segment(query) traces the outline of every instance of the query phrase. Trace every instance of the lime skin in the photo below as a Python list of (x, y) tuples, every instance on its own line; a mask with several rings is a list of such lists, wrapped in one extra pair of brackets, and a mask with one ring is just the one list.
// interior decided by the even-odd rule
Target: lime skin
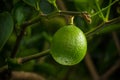
[(84, 57), (86, 53), (87, 47), (87, 43), (86, 38), (84, 34), (79, 28), (72, 24), (70, 25), (68, 25), (61, 28), (54, 34), (51, 46), (51, 51), (50, 51), (52, 56), (54, 60), (60, 64), (65, 65), (74, 65), (80, 62)]

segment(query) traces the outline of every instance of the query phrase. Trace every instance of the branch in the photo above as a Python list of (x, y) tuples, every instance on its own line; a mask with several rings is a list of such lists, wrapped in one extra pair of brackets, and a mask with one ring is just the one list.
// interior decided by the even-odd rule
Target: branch
[(6, 65), (0, 68), (0, 73), (1, 73), (8, 69), (8, 65)]
[(104, 11), (114, 4), (120, 0), (116, 0), (114, 1), (106, 7), (95, 13), (96, 14), (91, 15), (91, 17), (95, 16), (100, 13), (102, 12), (100, 11)]
[(25, 57), (21, 58), (18, 59), (18, 63), (22, 64), (23, 63), (24, 63), (33, 59), (36, 59), (44, 56), (50, 54), (48, 52), (51, 50), (49, 49), (47, 50), (46, 50), (36, 54)]
[(112, 32), (112, 36), (116, 46), (119, 56), (120, 56), (120, 43), (117, 35), (116, 32)]
[(28, 72), (20, 71), (12, 71), (11, 80), (44, 80), (46, 79), (42, 76), (32, 72)]
[(13, 49), (11, 54), (11, 58), (14, 58), (19, 48), (20, 44), (21, 41), (24, 35), (25, 31), (28, 26), (36, 23), (40, 21), (41, 17), (39, 16), (45, 17), (47, 16), (42, 14), (40, 15), (39, 15), (36, 17), (28, 21), (27, 21), (21, 25), (20, 24), (21, 28), (21, 31), (19, 35), (18, 36)]
[[(32, 55), (26, 57), (20, 58), (17, 59), (17, 63), (15, 64), (22, 64), (28, 61), (39, 58), (45, 56), (49, 54), (48, 51), (49, 53), (50, 49), (43, 51), (39, 53)], [(8, 70), (8, 65), (6, 65), (0, 68), (0, 73), (5, 72), (3, 71)], [(14, 61), (15, 60), (16, 62), (16, 59), (11, 59)]]
[(23, 27), (21, 30), (21, 31), (18, 37), (17, 36), (17, 41), (16, 39), (15, 45), (13, 49), (11, 54), (11, 58), (14, 58), (17, 52), (21, 41), (25, 31), (26, 27)]
[(94, 80), (99, 80), (100, 78), (97, 72), (97, 70), (96, 70), (94, 65), (88, 52), (87, 55), (85, 57), (85, 61), (86, 65), (88, 68), (89, 72), (90, 72), (93, 79)]
[(101, 80), (107, 80), (108, 77), (115, 72), (115, 70), (119, 68), (120, 66), (120, 59), (117, 61), (116, 62), (107, 72), (102, 75)]
[[(48, 15), (44, 14), (41, 14), (36, 17), (33, 19), (22, 24), (21, 26), (22, 28), (20, 33), (18, 37), (17, 38), (16, 43), (15, 41), (15, 45), (13, 49), (11, 54), (11, 58), (14, 58), (17, 52), (20, 45), (20, 43), (24, 35), (26, 28), (30, 25), (36, 23), (40, 21), (41, 17), (46, 17), (47, 18), (52, 16), (53, 18), (54, 15), (57, 16), (57, 14), (62, 15), (73, 15), (71, 16), (76, 15), (82, 15), (80, 16), (84, 17), (89, 14), (86, 14), (86, 12), (80, 12), (66, 11), (58, 11), (60, 12), (56, 12)], [(94, 34), (104, 27), (104, 26), (109, 24), (109, 25), (116, 22), (120, 21), (120, 17), (113, 19), (107, 22), (105, 22), (101, 23), (98, 27), (95, 28), (86, 33), (87, 37), (93, 35)], [(65, 18), (68, 19), (68, 16)]]
[(41, 17), (49, 18), (50, 16), (50, 18), (54, 16), (61, 15), (65, 14), (63, 15), (67, 14), (68, 15), (75, 15), (82, 14), (80, 12), (76, 12), (66, 11), (59, 11), (61, 12), (57, 12), (50, 14), (46, 15), (48, 14), (41, 14), (37, 16), (31, 20), (27, 21), (21, 25), (20, 24), (21, 28), (21, 31), (19, 35), (18, 36), (13, 49), (11, 54), (11, 58), (14, 58), (17, 52), (20, 45), (20, 43), (24, 35), (26, 28), (30, 25), (34, 24), (38, 22), (40, 22)]
[(109, 22), (104, 22), (99, 25), (96, 27), (85, 33), (86, 37), (92, 36), (93, 35), (97, 33), (101, 30), (106, 26), (113, 24), (118, 23), (120, 22), (120, 17), (116, 17), (118, 18), (115, 18), (111, 20), (107, 21)]

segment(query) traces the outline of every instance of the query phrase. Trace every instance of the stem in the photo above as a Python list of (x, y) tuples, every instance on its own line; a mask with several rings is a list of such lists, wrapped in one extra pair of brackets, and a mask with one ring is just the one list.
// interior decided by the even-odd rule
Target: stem
[(119, 57), (120, 55), (120, 45), (119, 38), (116, 32), (112, 32), (112, 36), (116, 47), (118, 52)]
[(23, 36), (26, 29), (26, 27), (23, 27), (20, 33), (20, 34), (17, 38), (16, 43), (15, 41), (15, 45), (11, 54), (11, 58), (14, 58), (17, 52), (21, 41)]
[(105, 20), (105, 18), (103, 14), (97, 1), (98, 0), (95, 0), (96, 5), (98, 9), (103, 20), (104, 22)]
[(11, 58), (14, 58), (19, 48), (20, 44), (21, 41), (24, 35), (24, 33), (27, 27), (32, 24), (36, 23), (40, 21), (41, 17), (47, 17), (45, 18), (49, 17), (47, 18), (51, 17), (59, 15), (57, 14), (59, 13), (60, 15), (64, 15), (62, 14), (67, 15), (82, 15), (83, 13), (84, 12), (79, 12), (65, 11), (60, 11), (60, 13), (59, 11), (48, 15), (44, 14), (38, 15), (38, 16), (34, 18), (29, 21), (26, 22), (21, 25), (22, 28), (20, 34), (19, 34), (15, 43), (15, 45), (13, 49), (11, 54)]
[[(107, 11), (106, 18), (105, 16), (105, 21), (108, 21), (109, 17), (110, 11), (111, 6), (110, 6)], [(109, 0), (109, 4), (111, 4), (112, 0)]]
[(49, 54), (47, 53), (51, 51), (50, 50), (49, 48), (48, 50), (46, 50), (36, 54), (25, 57), (21, 58), (18, 59), (19, 63), (24, 63), (33, 59), (36, 59), (42, 57)]
[(8, 69), (8, 65), (6, 65), (0, 68), (0, 73), (3, 72)]
[(9, 80), (46, 80), (42, 75), (32, 72), (28, 72), (20, 71), (12, 71), (11, 74), (11, 79)]
[(105, 72), (101, 77), (102, 79), (100, 80), (109, 80), (107, 78), (117, 70), (120, 66), (120, 59), (118, 60), (117, 60), (113, 66), (109, 69), (107, 69), (109, 70)]
[(99, 25), (91, 30), (85, 33), (86, 37), (93, 36), (91, 35), (95, 34), (99, 32), (99, 30), (103, 29), (106, 25), (111, 25), (112, 24), (120, 21), (120, 17), (114, 19), (107, 21), (109, 22), (104, 22)]
[(59, 11), (58, 13), (61, 15), (69, 15), (76, 16), (81, 15), (81, 16), (86, 12), (80, 12), (68, 11)]
[(100, 13), (102, 12), (100, 11), (104, 11), (110, 7), (118, 1), (120, 0), (116, 0), (114, 1), (106, 7), (104, 8), (102, 8), (102, 10), (95, 13), (96, 14), (91, 15), (91, 17), (95, 16)]
[(56, 4), (56, 2), (55, 0), (53, 4), (56, 9), (56, 11), (60, 11), (59, 10)]
[(26, 22), (21, 25), (22, 28), (20, 34), (19, 34), (15, 43), (15, 45), (13, 49), (11, 54), (11, 58), (14, 58), (19, 48), (20, 44), (21, 41), (24, 35), (25, 31), (28, 26), (38, 22), (40, 21), (40, 16), (42, 15), (39, 15), (33, 19), (31, 19), (31, 20)]
[(73, 24), (74, 24), (73, 19), (74, 21), (74, 16), (69, 16), (69, 18), (67, 22), (68, 25)]
[[(17, 61), (18, 64), (22, 64), (28, 61), (39, 58), (45, 56), (49, 54), (48, 52), (50, 52), (50, 49), (43, 51), (36, 54), (25, 57), (21, 58), (18, 58)], [(6, 65), (0, 68), (0, 73), (8, 69), (8, 65)], [(15, 60), (16, 60), (16, 59), (15, 58)]]
[[(91, 35), (96, 34), (99, 30), (102, 29), (104, 26), (107, 25), (108, 23), (109, 25), (115, 23), (115, 22), (119, 22), (120, 21), (120, 17), (113, 19), (107, 22), (104, 22), (100, 24), (100, 25), (95, 28), (87, 32), (87, 33), (85, 33), (85, 34), (87, 37), (91, 36)], [(38, 54), (35, 54), (35, 55), (29, 56), (24, 58), (22, 58), (23, 61), (24, 63), (24, 60), (25, 60), (25, 62), (28, 61), (31, 59), (39, 58), (39, 57), (44, 56), (45, 53), (49, 52), (51, 50), (44, 51)], [(15, 45), (14, 49), (15, 48), (13, 51), (14, 51), (14, 54), (12, 54), (12, 57), (14, 57), (17, 51), (20, 44), (20, 43), (21, 40), (19, 40), (19, 38), (17, 39), (18, 40), (17, 45)], [(20, 36), (24, 36), (22, 35), (23, 33), (22, 31)], [(28, 25), (32, 24), (32, 22), (26, 25)], [(23, 39), (20, 37), (20, 39)], [(16, 51), (15, 49), (17, 49)], [(19, 44), (18, 44), (19, 43)], [(16, 47), (17, 47), (17, 48)], [(14, 50), (15, 50), (15, 51)], [(41, 54), (42, 53), (42, 54)]]
[(87, 55), (85, 57), (85, 61), (87, 68), (88, 66), (89, 72), (90, 72), (93, 79), (94, 80), (99, 80), (100, 78), (100, 77), (97, 71), (93, 62), (89, 53), (87, 53)]
[(88, 13), (84, 12), (80, 12), (68, 11), (56, 11), (52, 13), (47, 15), (45, 14), (44, 14), (47, 18), (51, 18), (59, 15), (66, 16), (79, 16), (84, 17), (84, 15), (90, 15)]

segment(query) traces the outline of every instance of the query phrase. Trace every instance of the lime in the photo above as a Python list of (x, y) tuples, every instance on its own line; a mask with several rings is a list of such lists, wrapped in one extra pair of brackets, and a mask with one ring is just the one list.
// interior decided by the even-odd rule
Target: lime
[(57, 31), (53, 37), (52, 43), (51, 46), (51, 51), (50, 51), (52, 56), (56, 62), (57, 62), (63, 65), (74, 65), (80, 62), (84, 57), (86, 53), (87, 47), (87, 42), (84, 34), (79, 28), (74, 25), (69, 25), (65, 26), (61, 28)]

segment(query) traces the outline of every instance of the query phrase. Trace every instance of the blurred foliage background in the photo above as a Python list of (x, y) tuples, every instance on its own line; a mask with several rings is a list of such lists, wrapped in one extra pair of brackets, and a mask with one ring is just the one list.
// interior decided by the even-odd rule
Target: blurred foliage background
[[(8, 80), (12, 78), (14, 80), (23, 80), (25, 75), (27, 74), (31, 76), (28, 76), (26, 80), (30, 80), (33, 78), (29, 79), (28, 77), (35, 75), (38, 75), (32, 80), (120, 80), (119, 75), (120, 77), (120, 1), (114, 0), (56, 0), (56, 4), (53, 3), (55, 0), (0, 0), (0, 67), (3, 67), (4, 65), (9, 64), (9, 65), (8, 69), (3, 71), (2, 68), (0, 70), (0, 80)], [(56, 5), (58, 9), (62, 11), (67, 11), (82, 12), (86, 11), (90, 14), (92, 22), (88, 23), (84, 17), (79, 16), (75, 16), (74, 23), (77, 26), (85, 33), (87, 38), (88, 44), (88, 48), (86, 56), (79, 64), (72, 66), (64, 66), (57, 63), (56, 63), (50, 55), (45, 56), (39, 59), (35, 59), (30, 61), (23, 64), (13, 64), (14, 62), (13, 63), (9, 62), (9, 59), (13, 53), (16, 53), (15, 58), (21, 57), (25, 57), (31, 55), (32, 55), (50, 48), (52, 37), (57, 30), (62, 27), (66, 25), (67, 25), (67, 19), (68, 21), (67, 15), (61, 15), (55, 16), (48, 18), (42, 17), (37, 21), (31, 24), (30, 24), (26, 27), (27, 26), (22, 24), (24, 24), (37, 18), (37, 17), (40, 13), (48, 15), (55, 11), (56, 9)], [(17, 74), (22, 75), (21, 77), (18, 76), (19, 79), (18, 79), (14, 77), (18, 75)], [(24, 73), (19, 73), (24, 70)], [(38, 79), (37, 78), (38, 76), (42, 78)], [(14, 72), (17, 71), (16, 75)], [(28, 72), (32, 74), (25, 73)]]

